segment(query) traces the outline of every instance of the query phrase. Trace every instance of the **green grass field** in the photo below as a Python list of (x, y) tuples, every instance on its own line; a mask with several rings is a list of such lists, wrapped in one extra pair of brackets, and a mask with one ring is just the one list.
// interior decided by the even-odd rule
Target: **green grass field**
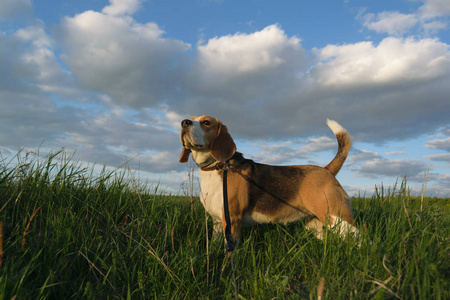
[[(62, 152), (44, 158), (27, 159), (23, 157), (14, 164), (4, 160), (0, 172), (0, 299), (126, 299), (235, 299), (235, 290), (230, 262), (222, 272), (226, 257), (222, 242), (211, 243), (212, 226), (198, 198), (162, 195), (143, 185), (136, 186), (132, 175), (126, 171), (104, 171), (98, 175), (65, 157)], [(361, 230), (361, 247), (352, 239), (341, 240), (338, 235), (328, 231), (323, 241), (318, 240), (299, 223), (285, 225), (266, 225), (244, 228), (241, 243), (233, 255), (237, 287), (240, 299), (317, 299), (319, 283), (324, 280), (323, 299), (450, 299), (450, 253), (449, 243), (450, 229), (449, 199), (418, 198), (410, 196), (405, 183), (396, 190), (379, 190), (372, 198), (354, 198), (353, 207), (358, 226)]]

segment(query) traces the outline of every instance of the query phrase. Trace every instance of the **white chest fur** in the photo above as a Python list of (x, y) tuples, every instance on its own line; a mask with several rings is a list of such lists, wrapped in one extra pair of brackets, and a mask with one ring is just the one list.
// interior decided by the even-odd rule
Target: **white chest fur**
[(217, 171), (200, 171), (201, 183), (201, 200), (206, 210), (213, 218), (217, 220), (222, 218), (223, 202), (223, 183), (222, 178)]

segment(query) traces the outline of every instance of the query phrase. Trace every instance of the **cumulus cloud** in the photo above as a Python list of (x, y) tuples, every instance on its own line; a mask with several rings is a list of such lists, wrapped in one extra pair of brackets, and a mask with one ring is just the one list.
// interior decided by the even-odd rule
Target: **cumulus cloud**
[(30, 92), (35, 93), (44, 89), (50, 91), (58, 90), (60, 92), (70, 89), (71, 85), (68, 72), (64, 70), (58, 63), (54, 51), (53, 41), (48, 35), (44, 29), (44, 24), (41, 22), (34, 22), (36, 24), (21, 28), (9, 35), (0, 36), (0, 66), (2, 70), (0, 74), (0, 93), (7, 91), (25, 93)]
[(301, 48), (300, 39), (294, 37), (288, 38), (279, 25), (270, 25), (262, 30), (251, 34), (238, 33), (234, 35), (229, 35), (209, 40), (206, 45), (198, 45), (198, 59), (199, 67), (206, 72), (210, 72), (227, 77), (231, 75), (248, 75), (267, 70), (277, 69), (284, 65), (288, 65), (291, 61), (298, 62), (298, 60), (292, 60), (295, 56), (304, 54), (304, 50)]
[(198, 46), (196, 55), (182, 85), (184, 100), (173, 103), (172, 109), (179, 114), (191, 115), (206, 114), (218, 116), (223, 116), (224, 121), (232, 128), (236, 125), (236, 134), (243, 136), (257, 136), (265, 133), (265, 137), (283, 134), (287, 125), (297, 126), (282, 121), (287, 117), (286, 113), (290, 110), (286, 99), (298, 98), (297, 90), (300, 75), (308, 64), (307, 52), (301, 45), (298, 37), (288, 37), (279, 25), (272, 25), (250, 34), (242, 33), (213, 38)]
[(418, 17), (414, 14), (403, 14), (396, 11), (386, 11), (376, 15), (374, 14), (368, 14), (363, 17), (364, 21), (364, 26), (379, 33), (387, 33), (391, 35), (403, 35), (416, 25), (419, 21)]
[[(240, 34), (214, 39), (203, 45), (193, 66), (188, 72), (189, 78), (182, 86), (185, 94), (184, 100), (171, 106), (175, 113), (186, 116), (206, 113), (222, 117), (239, 138), (256, 138), (301, 137), (324, 134), (328, 128), (323, 124), (327, 118), (337, 119), (358, 139), (372, 142), (389, 139), (403, 139), (447, 125), (445, 113), (450, 107), (445, 95), (450, 94), (450, 87), (443, 83), (450, 80), (450, 46), (436, 39), (386, 38), (379, 43), (365, 42), (343, 45), (329, 45), (321, 49), (315, 49), (309, 61), (298, 39), (289, 38), (277, 25), (252, 34)], [(260, 47), (257, 55), (267, 56), (266, 59), (251, 60), (246, 64), (239, 60), (239, 52), (245, 57), (247, 51), (252, 54), (253, 48), (243, 41), (260, 39), (265, 47)], [(272, 39), (279, 41), (276, 47), (271, 44)]]
[(319, 51), (318, 55), (321, 61), (314, 69), (319, 80), (323, 85), (328, 86), (344, 87), (350, 85), (358, 85), (399, 84), (407, 82), (413, 82), (419, 79), (432, 79), (446, 74), (450, 68), (450, 60), (449, 45), (434, 39), (426, 39), (416, 40), (412, 38), (403, 39), (390, 37), (383, 40), (376, 46), (371, 42), (363, 42), (341, 46), (329, 45)]
[[(380, 138), (395, 137), (401, 139), (412, 135), (416, 136), (419, 131), (423, 133), (447, 124), (442, 110), (436, 111), (432, 106), (443, 106), (450, 110), (448, 101), (444, 100), (445, 96), (450, 90), (444, 82), (450, 79), (450, 53), (448, 45), (436, 39), (406, 39), (389, 37), (384, 39), (377, 45), (370, 42), (363, 42), (345, 45), (329, 45), (317, 51), (318, 62), (311, 67), (308, 75), (316, 85), (313, 91), (317, 106), (322, 105), (321, 112), (310, 111), (309, 115), (332, 117), (343, 122), (344, 126), (359, 139), (375, 141)], [(354, 124), (354, 115), (365, 120)], [(425, 89), (432, 94), (424, 94)], [(379, 122), (384, 119), (388, 122)], [(437, 120), (441, 125), (435, 124)], [(421, 123), (423, 127), (416, 125)], [(427, 101), (432, 100), (434, 104)]]
[(444, 0), (423, 0), (424, 4), (418, 8), (415, 12), (408, 14), (404, 14), (397, 11), (384, 11), (377, 14), (371, 13), (363, 14), (364, 10), (357, 17), (365, 28), (372, 30), (378, 33), (384, 33), (395, 36), (411, 35), (415, 27), (420, 27), (425, 35), (433, 34), (448, 27), (448, 19), (445, 18), (450, 15), (450, 5), (448, 1)]
[(189, 49), (190, 45), (180, 41), (163, 38), (163, 32), (156, 23), (138, 23), (129, 17), (122, 17), (115, 14), (107, 14), (91, 11), (87, 11), (72, 17), (66, 17), (61, 24), (58, 31), (58, 39), (62, 42), (65, 53), (62, 57), (64, 61), (70, 68), (77, 81), (87, 88), (93, 91), (107, 94), (118, 103), (132, 107), (150, 107), (162, 101), (172, 93), (176, 93), (177, 81), (177, 74), (180, 70), (185, 51)]
[(25, 46), (25, 50), (21, 52), (20, 60), (23, 65), (33, 69), (32, 82), (36, 84), (42, 91), (54, 93), (58, 93), (62, 95), (67, 95), (75, 93), (70, 72), (64, 70), (58, 62), (55, 53), (54, 42), (45, 31), (42, 24), (38, 23), (37, 25), (30, 26), (17, 30), (15, 37)]
[(448, 25), (446, 22), (442, 21), (434, 20), (435, 21), (424, 22), (423, 24), (423, 28), (426, 34), (429, 35), (435, 34), (441, 30), (442, 30), (446, 29)]
[(186, 88), (190, 93), (203, 94), (207, 96), (220, 97), (228, 102), (240, 103), (244, 100), (249, 101), (256, 97), (262, 97), (272, 89), (279, 89), (284, 80), (288, 80), (283, 84), (289, 84), (296, 73), (306, 65), (306, 52), (302, 47), (300, 41), (297, 37), (288, 37), (279, 25), (271, 25), (261, 30), (250, 34), (240, 33), (210, 39), (207, 43), (198, 45), (197, 54), (186, 84)]
[(425, 0), (423, 5), (419, 9), (419, 13), (425, 18), (431, 18), (439, 16), (449, 16), (450, 14), (450, 5), (449, 1), (443, 0)]
[(110, 5), (107, 6), (102, 9), (102, 12), (106, 14), (115, 16), (122, 15), (131, 15), (135, 13), (140, 7), (142, 2), (142, 0), (110, 0)]

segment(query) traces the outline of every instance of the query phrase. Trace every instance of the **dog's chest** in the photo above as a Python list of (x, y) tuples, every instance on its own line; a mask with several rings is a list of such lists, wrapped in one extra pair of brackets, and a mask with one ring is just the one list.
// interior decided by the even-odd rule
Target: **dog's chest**
[(212, 217), (220, 219), (222, 217), (223, 201), (223, 183), (222, 178), (217, 171), (200, 171), (201, 183), (201, 200), (206, 210)]

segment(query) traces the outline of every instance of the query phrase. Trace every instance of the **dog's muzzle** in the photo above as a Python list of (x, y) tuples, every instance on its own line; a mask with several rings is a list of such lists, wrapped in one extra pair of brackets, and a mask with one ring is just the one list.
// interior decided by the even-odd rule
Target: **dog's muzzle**
[(182, 125), (180, 136), (181, 134), (181, 142), (183, 146), (188, 148), (190, 149), (194, 149), (198, 148), (199, 149), (203, 147), (203, 145), (198, 145), (193, 138), (191, 132), (193, 123), (190, 119), (186, 119), (181, 122), (181, 127)]

